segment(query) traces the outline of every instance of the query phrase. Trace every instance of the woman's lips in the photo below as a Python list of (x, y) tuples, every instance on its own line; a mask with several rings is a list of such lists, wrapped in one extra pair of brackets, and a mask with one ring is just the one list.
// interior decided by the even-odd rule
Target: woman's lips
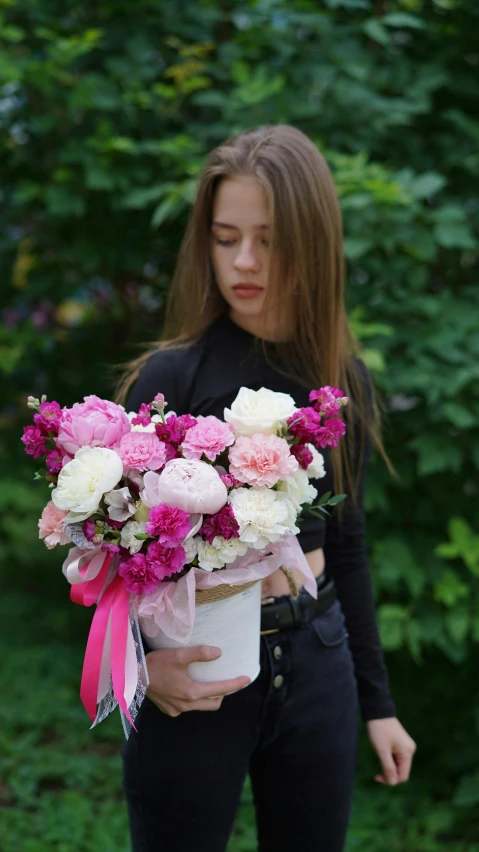
[(255, 285), (244, 284), (233, 286), (233, 292), (240, 298), (256, 298), (262, 291), (264, 289)]

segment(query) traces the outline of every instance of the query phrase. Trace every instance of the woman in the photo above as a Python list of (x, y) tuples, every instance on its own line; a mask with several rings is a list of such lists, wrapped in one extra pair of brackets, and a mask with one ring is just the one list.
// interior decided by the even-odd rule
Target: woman
[(123, 749), (124, 780), (134, 852), (225, 852), (246, 773), (250, 773), (255, 801), (260, 851), (340, 852), (344, 846), (352, 801), (357, 752), (358, 708), (383, 769), (374, 780), (390, 785), (407, 781), (416, 745), (397, 719), (377, 629), (369, 568), (366, 556), (363, 501), (366, 471), (373, 439), (393, 471), (382, 446), (372, 383), (347, 322), (344, 302), (342, 224), (335, 187), (328, 166), (312, 142), (296, 128), (281, 124), (242, 132), (213, 151), (199, 179), (197, 197), (182, 246), (167, 306), (165, 339), (130, 365), (116, 396), (130, 412), (162, 390), (172, 411), (221, 417), (242, 385), (290, 393), (298, 406), (308, 405), (308, 390), (325, 384), (338, 385), (351, 400), (344, 411), (348, 431), (337, 448), (323, 451), (326, 475), (313, 481), (319, 492), (348, 493), (326, 521), (310, 513), (300, 524), (299, 541), (318, 583), (318, 603), (302, 589), (296, 604), (281, 570), (263, 581), (262, 600), (261, 673), (251, 685), (245, 677), (214, 684), (198, 684), (189, 679), (186, 666), (194, 660), (212, 660), (219, 652), (211, 647), (153, 651), (146, 654), (150, 684), (133, 731)]

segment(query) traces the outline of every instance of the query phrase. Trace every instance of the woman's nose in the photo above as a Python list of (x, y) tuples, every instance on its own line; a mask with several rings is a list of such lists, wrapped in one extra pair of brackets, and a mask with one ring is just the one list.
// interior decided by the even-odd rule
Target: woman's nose
[(252, 246), (245, 243), (240, 245), (239, 253), (236, 256), (234, 264), (237, 269), (241, 271), (249, 270), (253, 270), (257, 271), (261, 265), (259, 257), (254, 251)]

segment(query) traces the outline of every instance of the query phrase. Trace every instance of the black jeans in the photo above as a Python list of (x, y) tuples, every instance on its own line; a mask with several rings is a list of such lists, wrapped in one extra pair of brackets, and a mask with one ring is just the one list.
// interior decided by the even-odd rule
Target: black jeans
[(218, 711), (189, 711), (172, 718), (163, 713), (146, 697), (136, 719), (137, 735), (133, 729), (122, 749), (124, 789), (127, 803), (133, 852), (225, 852), (246, 774), (250, 772), (255, 804), (260, 852), (341, 852), (344, 846), (351, 809), (357, 757), (358, 725), (357, 688), (344, 618), (338, 599), (331, 607), (306, 625), (261, 637), (261, 673), (255, 681), (242, 690), (225, 697)]

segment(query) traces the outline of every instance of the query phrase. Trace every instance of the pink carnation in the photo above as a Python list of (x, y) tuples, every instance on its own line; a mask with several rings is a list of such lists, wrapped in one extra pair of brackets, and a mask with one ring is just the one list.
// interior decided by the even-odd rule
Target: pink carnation
[[(317, 403), (313, 406), (323, 417), (334, 416), (341, 409), (342, 403), (337, 400), (344, 397), (343, 391), (337, 387), (327, 385), (316, 390), (312, 390), (309, 394), (309, 401)], [(344, 399), (348, 400), (348, 396)]]
[(197, 424), (187, 431), (184, 439), (182, 443), (182, 449), (184, 457), (190, 459), (200, 459), (203, 454), (211, 461), (214, 461), (216, 457), (235, 441), (235, 436), (234, 431), (231, 425), (223, 422), (213, 415), (205, 416), (199, 415), (197, 419)]
[(291, 434), (301, 442), (307, 443), (314, 442), (315, 436), (317, 432), (321, 427), (321, 416), (313, 407), (302, 407), (287, 419), (287, 425)]
[(38, 458), (47, 453), (46, 441), (48, 436), (39, 428), (33, 425), (25, 426), (21, 440), (25, 446), (25, 452), (34, 458)]
[(288, 442), (283, 438), (273, 435), (265, 435), (256, 433), (251, 436), (239, 436), (234, 445), (229, 451), (230, 472), (246, 483), (255, 486), (266, 486), (271, 487), (276, 484), (279, 480), (286, 479), (298, 469), (298, 462), (290, 452)]
[(75, 403), (71, 409), (63, 409), (59, 431), (56, 441), (57, 445), (73, 457), (79, 448), (83, 446), (115, 448), (120, 442), (122, 437), (131, 431), (131, 424), (124, 410), (116, 404), (110, 401), (101, 399), (95, 395), (84, 396), (84, 403)]
[(155, 573), (157, 577), (160, 581), (182, 570), (186, 562), (186, 553), (183, 547), (170, 547), (159, 542), (153, 542), (148, 546), (147, 553), (147, 559), (151, 568)]
[(165, 465), (166, 459), (166, 452), (165, 445), (158, 438), (156, 434), (147, 432), (132, 431), (123, 436), (119, 444), (115, 449), (122, 460), (126, 469), (134, 469), (142, 472), (148, 470), (157, 470)]
[(63, 545), (71, 543), (69, 538), (63, 532), (63, 519), (68, 513), (67, 511), (58, 509), (51, 500), (43, 510), (41, 517), (38, 522), (39, 532), (39, 538), (43, 539), (48, 549), (52, 549), (58, 544)]
[(221, 536), (226, 539), (234, 537), (239, 537), (239, 525), (234, 515), (233, 508), (229, 503), (218, 512), (205, 518), (202, 526), (198, 533), (207, 540), (211, 544), (216, 536)]
[(292, 454), (298, 461), (299, 466), (303, 468), (303, 470), (307, 470), (309, 466), (313, 460), (313, 455), (310, 449), (304, 444), (294, 444), (290, 449)]
[(151, 594), (158, 587), (159, 579), (153, 565), (149, 563), (146, 557), (143, 553), (138, 553), (118, 563), (118, 573), (125, 581), (125, 585), (126, 591), (135, 594)]
[(331, 418), (325, 421), (324, 426), (319, 429), (313, 438), (316, 448), (324, 448), (328, 446), (337, 447), (340, 437), (346, 433), (346, 423), (340, 418)]
[(180, 509), (162, 504), (151, 508), (149, 515), (150, 520), (146, 524), (145, 531), (151, 536), (158, 536), (160, 543), (169, 545), (170, 546), (178, 544), (183, 541), (191, 529), (190, 515)]

